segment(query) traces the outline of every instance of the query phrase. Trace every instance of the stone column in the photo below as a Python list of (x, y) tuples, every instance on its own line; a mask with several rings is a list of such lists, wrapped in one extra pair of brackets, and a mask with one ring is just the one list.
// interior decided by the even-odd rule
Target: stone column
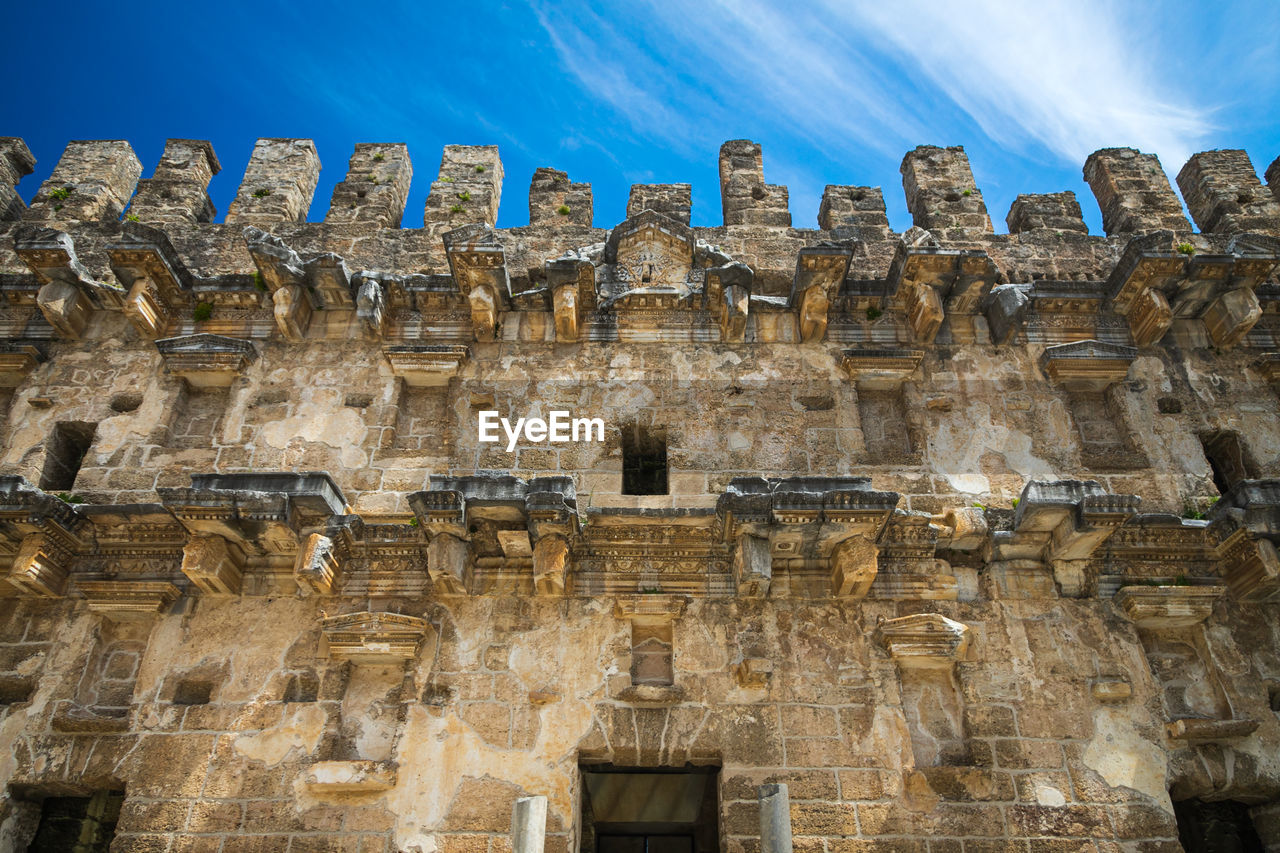
[(759, 787), (760, 822), (761, 826), (760, 845), (761, 853), (792, 853), (793, 848), (788, 786), (784, 784), (766, 784)]
[(517, 798), (513, 809), (512, 828), (512, 853), (543, 853), (545, 840), (545, 829), (547, 809), (547, 798), (543, 796)]

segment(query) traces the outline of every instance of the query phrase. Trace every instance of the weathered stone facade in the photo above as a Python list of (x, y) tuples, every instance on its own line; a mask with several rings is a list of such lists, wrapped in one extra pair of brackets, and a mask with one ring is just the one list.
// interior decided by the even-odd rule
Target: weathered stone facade
[[(739, 139), (720, 151), (724, 227), (691, 227), (688, 184), (635, 186), (624, 223), (593, 228), (591, 187), (548, 168), (532, 176), (529, 227), (494, 230), (504, 175), (496, 147), (447, 147), (419, 230), (399, 227), (413, 171), (405, 145), (358, 145), (324, 223), (304, 222), (321, 163), (310, 140), (260, 139), (225, 223), (218, 222), (206, 189), (220, 167), (208, 143), (173, 139), (149, 179), (126, 142), (74, 142), (28, 209), (13, 187), (35, 162), (21, 139), (0, 138), (0, 442), (0, 851), (107, 848), (113, 851), (389, 851), (507, 853), (517, 799), (545, 797), (519, 806), (515, 849), (616, 851), (637, 837), (684, 835), (681, 849), (753, 853), (793, 848), (804, 852), (1178, 851), (1180, 827), (1190, 850), (1280, 849), (1280, 283), (1280, 167), (1272, 163), (1265, 188), (1242, 151), (1198, 153), (1178, 175), (1196, 233), (1153, 154), (1107, 148), (1085, 165), (1109, 234), (1089, 235), (1072, 192), (1019, 196), (997, 235), (962, 148), (922, 147), (906, 155), (901, 174), (916, 227), (894, 234), (878, 187), (828, 186), (815, 229), (792, 228), (785, 187), (765, 184), (760, 146)], [(480, 441), (479, 416), (490, 410), (512, 420), (561, 412), (605, 421), (603, 442)]]

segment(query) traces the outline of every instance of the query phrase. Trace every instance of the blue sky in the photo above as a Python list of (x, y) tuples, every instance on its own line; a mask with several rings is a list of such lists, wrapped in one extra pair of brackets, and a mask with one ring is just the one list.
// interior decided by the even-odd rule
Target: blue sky
[(704, 2), (385, 2), (363, 6), (259, 0), (253, 3), (23, 3), (5, 10), (9, 42), (0, 59), (5, 79), (2, 135), (23, 136), (40, 162), (18, 189), (29, 201), (70, 139), (127, 138), (151, 175), (167, 137), (210, 138), (224, 167), (209, 189), (221, 216), (229, 206), (257, 136), (313, 137), (324, 167), (309, 219), (321, 220), (355, 142), (407, 142), (416, 171), (404, 226), (421, 225), (423, 202), (445, 144), (498, 144), (506, 175), (499, 225), (527, 223), (527, 188), (534, 167), (552, 165), (595, 187), (595, 224), (607, 228), (622, 219), (630, 183), (692, 182), (695, 225), (721, 224), (716, 158), (721, 141), (746, 137), (764, 144), (766, 181), (789, 185), (794, 224), (813, 228), (824, 184), (883, 185), (891, 223), (900, 230), (909, 225), (898, 169), (904, 152), (918, 144), (965, 145), (998, 232), (1013, 198), (1020, 192), (1076, 191), (1092, 232), (1101, 233), (1098, 208), (1081, 177), (1082, 161), (1096, 147), (1129, 146), (1157, 153), (1171, 177), (1195, 150), (1244, 147), (1260, 174), (1280, 152), (1280, 7), (1274, 0), (1219, 3), (1037, 2)]

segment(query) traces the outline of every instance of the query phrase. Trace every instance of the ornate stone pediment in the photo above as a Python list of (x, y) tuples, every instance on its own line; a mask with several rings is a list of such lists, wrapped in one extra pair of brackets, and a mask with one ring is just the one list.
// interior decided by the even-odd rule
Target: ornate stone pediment
[(935, 613), (913, 615), (882, 621), (876, 626), (874, 640), (887, 651), (900, 668), (948, 668), (964, 655), (969, 643), (970, 631), (967, 625)]
[(329, 645), (330, 656), (337, 659), (374, 663), (392, 663), (415, 658), (424, 637), (432, 630), (430, 624), (422, 618), (385, 612), (364, 611), (325, 618), (320, 623)]

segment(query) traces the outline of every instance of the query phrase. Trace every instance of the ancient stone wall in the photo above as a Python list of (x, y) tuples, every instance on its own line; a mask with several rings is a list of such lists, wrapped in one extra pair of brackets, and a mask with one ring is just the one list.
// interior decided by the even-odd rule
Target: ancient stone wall
[[(0, 138), (0, 851), (36, 849), (78, 825), (115, 851), (507, 851), (516, 798), (545, 795), (547, 850), (592, 850), (618, 828), (594, 786), (604, 773), (698, 769), (696, 850), (760, 851), (761, 785), (786, 784), (797, 851), (1170, 851), (1235, 832), (1280, 850), (1280, 353), (1280, 210), (1241, 151), (1198, 153), (1178, 174), (1195, 232), (1154, 155), (1107, 148), (1084, 166), (1109, 235), (1089, 235), (1073, 192), (1019, 196), (996, 235), (963, 149), (925, 146), (908, 153), (901, 172), (915, 227), (894, 233), (878, 187), (828, 186), (814, 229), (792, 227), (785, 187), (764, 184), (761, 146), (739, 139), (721, 148), (723, 227), (691, 227), (689, 184), (635, 185), (622, 223), (594, 223), (591, 188), (549, 168), (532, 176), (529, 226), (495, 230), (504, 174), (496, 147), (448, 146), (427, 198), (424, 228), (399, 228), (413, 172), (403, 144), (359, 144), (322, 223), (305, 223), (321, 162), (310, 140), (260, 139), (225, 222), (208, 201), (220, 164), (207, 142), (173, 139), (148, 179), (126, 142), (75, 142), (28, 207), (13, 188), (34, 163), (20, 139)], [(602, 425), (575, 442), (481, 430), (486, 418), (554, 420), (556, 412)], [(684, 824), (648, 811), (651, 832)]]

